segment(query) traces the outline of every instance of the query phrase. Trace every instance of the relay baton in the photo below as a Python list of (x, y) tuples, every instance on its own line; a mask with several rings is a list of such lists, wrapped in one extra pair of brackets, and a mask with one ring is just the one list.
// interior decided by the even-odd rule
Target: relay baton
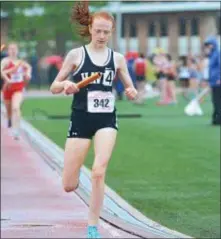
[(94, 81), (100, 77), (102, 75), (100, 73), (96, 73), (94, 74), (89, 77), (88, 77), (81, 81), (77, 83), (77, 86), (79, 89), (84, 87), (88, 85), (90, 83)]

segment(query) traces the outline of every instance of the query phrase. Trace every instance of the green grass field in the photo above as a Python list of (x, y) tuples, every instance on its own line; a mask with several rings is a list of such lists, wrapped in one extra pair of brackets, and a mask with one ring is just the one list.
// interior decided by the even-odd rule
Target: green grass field
[[(202, 105), (205, 115), (201, 117), (188, 117), (184, 115), (183, 108), (186, 103), (182, 99), (178, 106), (163, 106), (159, 107), (155, 106), (155, 100), (149, 100), (142, 106), (134, 105), (127, 101), (117, 102), (118, 113), (141, 113), (144, 117), (135, 119), (119, 119), (119, 132), (116, 147), (109, 165), (106, 183), (131, 204), (150, 218), (170, 228), (195, 237), (206, 238), (220, 238), (220, 128), (209, 126), (210, 120), (211, 107), (209, 99)], [(40, 120), (32, 119), (33, 109), (41, 109), (52, 115), (70, 115), (70, 110), (71, 98), (55, 98), (31, 99), (26, 100), (23, 106), (23, 112), (24, 118), (28, 119), (32, 124), (63, 148), (65, 142), (69, 120)], [(85, 165), (90, 168), (93, 161), (93, 150), (91, 150), (86, 160)]]

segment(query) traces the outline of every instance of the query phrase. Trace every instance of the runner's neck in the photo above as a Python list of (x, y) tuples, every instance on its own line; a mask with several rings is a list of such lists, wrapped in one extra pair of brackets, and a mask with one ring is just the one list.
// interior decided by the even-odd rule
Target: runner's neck
[(107, 47), (108, 46), (99, 47), (95, 44), (91, 42), (91, 44), (90, 42), (87, 46), (89, 50), (93, 52), (97, 52), (101, 53), (106, 51)]

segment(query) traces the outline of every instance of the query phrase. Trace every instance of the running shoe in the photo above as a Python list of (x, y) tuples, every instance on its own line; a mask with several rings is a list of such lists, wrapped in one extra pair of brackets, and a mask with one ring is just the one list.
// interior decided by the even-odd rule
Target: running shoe
[(10, 128), (12, 127), (12, 123), (10, 118), (8, 121), (8, 126), (7, 124), (8, 128)]
[(15, 140), (19, 140), (20, 135), (19, 130), (16, 129), (12, 131), (12, 135)]
[(88, 226), (87, 229), (87, 238), (101, 238), (100, 233), (99, 235), (98, 230), (96, 226)]

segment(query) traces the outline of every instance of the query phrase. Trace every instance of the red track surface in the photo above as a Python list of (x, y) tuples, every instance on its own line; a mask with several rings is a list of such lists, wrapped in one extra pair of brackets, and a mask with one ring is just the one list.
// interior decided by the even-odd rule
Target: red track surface
[[(47, 165), (44, 161), (25, 140), (21, 139), (18, 141), (13, 140), (9, 134), (9, 130), (1, 126), (1, 216), (1, 238), (86, 238), (86, 232), (88, 208), (82, 200), (74, 193), (65, 193), (62, 189), (61, 180), (60, 176)], [(100, 227), (100, 231), (103, 238), (134, 238), (130, 235), (113, 227), (102, 221)]]

